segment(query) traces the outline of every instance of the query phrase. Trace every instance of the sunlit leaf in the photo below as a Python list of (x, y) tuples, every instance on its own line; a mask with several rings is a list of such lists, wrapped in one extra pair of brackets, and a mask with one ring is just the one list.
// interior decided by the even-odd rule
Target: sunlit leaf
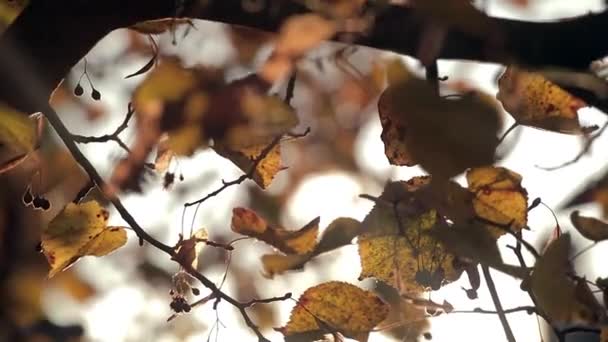
[(427, 185), (430, 179), (426, 177), (416, 177), (407, 182), (394, 182), (387, 184), (383, 193), (374, 207), (362, 223), (363, 234), (358, 239), (360, 260), (362, 269), (360, 279), (371, 277), (377, 278), (398, 289), (403, 293), (418, 293), (428, 288), (436, 290), (445, 283), (455, 280), (459, 277), (461, 270), (454, 269), (453, 265), (454, 255), (448, 253), (440, 242), (425, 232), (431, 230), (443, 220), (433, 208), (426, 207), (414, 197), (413, 193), (422, 187)]
[(299, 299), (291, 313), (289, 321), (285, 327), (278, 329), (286, 336), (286, 340), (295, 335), (305, 333), (314, 333), (325, 334), (338, 333), (358, 341), (367, 341), (369, 334), (373, 328), (387, 317), (389, 308), (383, 301), (371, 292), (359, 288), (348, 283), (333, 281), (312, 287), (305, 291)]
[(271, 277), (276, 274), (280, 274), (286, 271), (302, 268), (306, 262), (323, 253), (331, 251), (351, 243), (353, 239), (361, 233), (362, 226), (360, 222), (351, 218), (338, 218), (331, 223), (323, 232), (321, 238), (312, 251), (305, 254), (269, 254), (262, 256), (262, 262), (266, 276)]
[(591, 217), (586, 217), (580, 215), (579, 211), (573, 211), (570, 216), (572, 223), (579, 233), (588, 239), (596, 242), (606, 240), (608, 239), (608, 223)]
[(231, 227), (234, 232), (261, 240), (281, 251), (290, 254), (304, 254), (313, 250), (316, 243), (318, 231), (319, 218), (314, 219), (299, 230), (287, 230), (282, 227), (277, 227), (269, 225), (265, 220), (249, 209), (241, 208), (234, 208)]
[(379, 114), (383, 128), (382, 138), (385, 144), (385, 153), (392, 164), (409, 166), (418, 164), (435, 177), (440, 178), (449, 178), (458, 174), (468, 168), (493, 164), (495, 150), (498, 143), (497, 133), (501, 126), (497, 108), (489, 97), (478, 93), (468, 94), (456, 99), (446, 99), (438, 96), (433, 86), (427, 81), (410, 74), (398, 82), (391, 84), (382, 94), (378, 103)]
[(585, 130), (579, 123), (577, 110), (588, 105), (584, 101), (573, 96), (538, 73), (527, 71), (510, 65), (498, 81), (499, 90), (497, 97), (507, 112), (512, 115), (519, 124), (567, 134), (582, 134)]
[[(482, 167), (472, 169), (467, 172), (466, 176), (470, 191), (474, 193), (473, 205), (477, 216), (487, 221), (496, 223), (502, 226), (508, 226), (513, 230), (520, 230), (527, 225), (527, 192), (521, 185), (522, 178), (519, 174), (502, 167)], [(491, 234), (498, 238), (506, 231), (490, 226)]]
[(108, 213), (95, 200), (80, 204), (69, 203), (49, 224), (48, 228), (43, 231), (41, 242), (42, 250), (51, 268), (49, 272), (50, 277), (70, 266), (81, 257), (89, 255), (100, 256), (106, 255), (124, 245), (127, 241), (126, 230), (122, 227), (107, 227)]
[[(253, 172), (253, 180), (263, 189), (267, 188), (271, 183), (276, 174), (282, 169), (280, 144), (276, 144), (256, 166)], [(267, 147), (269, 143), (249, 147), (245, 147), (239, 150), (233, 150), (220, 144), (214, 145), (213, 149), (220, 155), (230, 160), (242, 170), (247, 173), (254, 164), (254, 160), (256, 160)]]

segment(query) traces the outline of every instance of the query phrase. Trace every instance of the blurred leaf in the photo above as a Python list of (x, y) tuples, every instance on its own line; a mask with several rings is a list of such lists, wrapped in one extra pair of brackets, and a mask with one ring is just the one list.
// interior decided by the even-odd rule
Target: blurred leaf
[(318, 231), (319, 218), (317, 217), (300, 229), (296, 231), (289, 231), (282, 227), (274, 227), (269, 225), (265, 220), (249, 209), (241, 208), (234, 208), (231, 227), (234, 232), (261, 240), (285, 253), (292, 254), (304, 254), (313, 250), (316, 243)]
[(0, 116), (3, 118), (0, 121), (0, 143), (9, 147), (14, 150), (21, 152), (30, 152), (34, 150), (37, 138), (36, 127), (35, 122), (30, 119), (26, 114), (18, 112), (0, 103)]
[(352, 240), (361, 233), (361, 223), (351, 218), (337, 218), (324, 230), (319, 242), (312, 251), (305, 254), (269, 254), (262, 256), (262, 262), (266, 277), (272, 277), (276, 274), (281, 274), (287, 271), (302, 268), (306, 262), (320, 254), (334, 250), (343, 246), (351, 244)]
[(459, 224), (451, 227), (443, 226), (438, 229), (430, 231), (429, 234), (433, 236), (444, 244), (449, 251), (470, 262), (479, 263), (489, 266), (509, 275), (519, 278), (525, 278), (528, 274), (527, 270), (520, 267), (504, 264), (496, 243), (496, 238), (491, 234), (487, 228), (479, 224)]
[(567, 323), (582, 323), (587, 324), (598, 323), (591, 320), (595, 317), (598, 317), (595, 307), (590, 306), (588, 302), (581, 300), (580, 291), (570, 275), (573, 271), (569, 261), (569, 256), (571, 244), (571, 239), (569, 234), (565, 233), (547, 247), (546, 251), (536, 262), (531, 278), (531, 289), (541, 310), (547, 314), (550, 319), (556, 322)]
[(289, 18), (281, 27), (274, 51), (278, 54), (292, 56), (299, 56), (307, 52), (315, 47), (322, 41), (331, 38), (337, 29), (337, 25), (332, 21), (328, 20), (317, 14), (309, 13), (310, 14), (295, 15)]
[(401, 297), (398, 291), (382, 282), (376, 282), (374, 291), (384, 300), (390, 305), (390, 310), (388, 316), (377, 329), (399, 341), (419, 341), (419, 337), (425, 332), (430, 329), (430, 323), (424, 308), (414, 305)]
[(441, 243), (426, 232), (432, 229), (442, 221), (436, 210), (425, 206), (414, 198), (414, 193), (430, 181), (429, 177), (415, 177), (406, 182), (392, 182), (387, 184), (382, 194), (374, 207), (362, 222), (363, 232), (358, 241), (362, 269), (360, 279), (373, 277), (383, 281), (404, 293), (417, 293), (428, 288), (435, 290), (441, 287), (445, 283), (456, 280), (462, 271), (454, 269), (453, 264), (454, 255), (447, 252)]
[(51, 268), (49, 272), (49, 278), (73, 264), (81, 257), (89, 255), (100, 256), (106, 255), (124, 245), (127, 241), (126, 230), (122, 227), (107, 227), (108, 213), (95, 200), (80, 204), (69, 203), (50, 223), (48, 227), (42, 234), (42, 250)]
[(414, 6), (426, 15), (433, 19), (433, 23), (440, 23), (454, 30), (468, 33), (478, 37), (485, 37), (495, 32), (496, 27), (495, 23), (482, 12), (475, 7), (469, 0), (414, 0)]
[(291, 336), (304, 333), (317, 333), (321, 335), (338, 333), (358, 341), (367, 341), (369, 334), (373, 328), (388, 316), (389, 306), (371, 292), (363, 290), (353, 285), (344, 282), (332, 281), (309, 288), (302, 295), (291, 313), (289, 321), (285, 327), (278, 329), (289, 341)]
[(571, 222), (578, 232), (586, 238), (595, 242), (606, 240), (608, 239), (608, 223), (591, 217), (580, 216), (579, 211), (573, 211), (570, 216)]
[(152, 69), (152, 68), (156, 63), (156, 62), (158, 55), (156, 51), (155, 53), (151, 58), (146, 64), (136, 71), (124, 77), (126, 79), (144, 74), (145, 73)]
[[(503, 225), (510, 225), (511, 229), (516, 231), (520, 230), (527, 225), (527, 192), (521, 185), (522, 178), (519, 174), (502, 167), (482, 167), (470, 169), (467, 173), (466, 176), (470, 191), (474, 193), (473, 205), (477, 216), (488, 221)], [(506, 233), (505, 231), (495, 227), (490, 229), (491, 234), (497, 238)]]
[(499, 90), (497, 97), (505, 109), (519, 124), (567, 134), (580, 134), (585, 132), (584, 128), (579, 125), (577, 110), (588, 105), (582, 100), (575, 97), (547, 79), (539, 73), (530, 72), (510, 65), (498, 81)]
[(443, 179), (452, 177), (471, 167), (490, 165), (494, 162), (494, 154), (498, 141), (496, 135), (501, 126), (497, 109), (488, 96), (477, 93), (468, 94), (454, 100), (449, 100), (438, 96), (433, 86), (428, 82), (404, 71), (401, 81), (391, 84), (382, 94), (378, 103), (379, 114), (383, 129), (382, 136), (385, 146), (385, 153), (391, 164), (412, 166), (418, 164), (435, 177)]

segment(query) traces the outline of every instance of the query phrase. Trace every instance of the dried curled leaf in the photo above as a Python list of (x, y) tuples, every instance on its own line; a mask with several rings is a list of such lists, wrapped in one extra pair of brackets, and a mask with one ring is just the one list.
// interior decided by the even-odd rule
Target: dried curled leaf
[(320, 336), (327, 334), (338, 333), (358, 341), (367, 341), (369, 334), (373, 328), (388, 316), (389, 306), (373, 293), (344, 282), (332, 281), (312, 287), (306, 290), (299, 299), (297, 304), (292, 310), (289, 321), (285, 327), (277, 329), (284, 334), (287, 340), (302, 334), (308, 334)]
[[(521, 185), (522, 176), (512, 171), (502, 167), (481, 167), (469, 170), (466, 175), (467, 181), (469, 185), (469, 190), (474, 193), (473, 205), (477, 216), (487, 221), (496, 223), (502, 226), (508, 226), (513, 230), (518, 231), (527, 225), (527, 192)], [(497, 238), (504, 234), (506, 231), (491, 226), (491, 234)]]
[(580, 215), (579, 211), (573, 211), (570, 216), (572, 223), (578, 232), (586, 238), (595, 242), (606, 240), (608, 240), (608, 223), (591, 217), (586, 217)]
[(180, 240), (175, 247), (176, 254), (171, 259), (176, 261), (181, 265), (186, 265), (190, 264), (196, 270), (198, 263), (198, 257), (208, 238), (208, 234), (206, 229), (202, 228), (197, 231), (189, 238), (184, 240)]
[(505, 109), (519, 124), (567, 134), (579, 134), (585, 131), (579, 123), (577, 110), (587, 105), (584, 101), (575, 97), (557, 85), (547, 79), (539, 73), (531, 72), (510, 65), (498, 81), (499, 90), (497, 97)]
[[(261, 189), (266, 189), (271, 183), (277, 173), (282, 169), (280, 144), (276, 144), (266, 155), (265, 157), (258, 162), (253, 172), (252, 178)], [(255, 161), (267, 147), (269, 143), (262, 144), (244, 148), (237, 150), (233, 150), (228, 147), (218, 144), (213, 147), (214, 151), (223, 157), (228, 159), (245, 172), (249, 172)]]
[(544, 254), (536, 262), (530, 281), (531, 289), (535, 296), (539, 307), (555, 322), (571, 323), (595, 324), (604, 316), (597, 312), (597, 305), (591, 305), (588, 300), (589, 296), (582, 296), (581, 288), (577, 289), (577, 285), (570, 275), (573, 273), (569, 260), (571, 241), (570, 235), (566, 233), (561, 235), (558, 239), (549, 244)]
[(378, 104), (379, 114), (383, 129), (382, 136), (385, 146), (385, 153), (391, 164), (412, 166), (418, 164), (436, 178), (449, 178), (458, 174), (468, 168), (493, 164), (495, 150), (498, 144), (497, 133), (501, 126), (497, 108), (489, 97), (478, 93), (471, 93), (454, 100), (445, 99), (439, 96), (433, 86), (426, 81), (417, 77), (405, 69), (398, 77), (387, 76), (390, 79), (402, 80), (390, 84), (380, 97)]
[(0, 144), (5, 145), (16, 151), (23, 152), (30, 152), (34, 150), (37, 138), (35, 122), (31, 120), (28, 116), (23, 113), (14, 110), (0, 103), (0, 117), (2, 118), (0, 121)]
[(295, 231), (289, 231), (282, 227), (274, 227), (269, 225), (265, 220), (249, 209), (241, 208), (234, 208), (231, 227), (234, 232), (261, 240), (283, 252), (289, 254), (304, 254), (313, 250), (316, 243), (318, 231), (319, 218), (317, 217), (300, 229)]
[(323, 253), (331, 251), (351, 243), (353, 239), (361, 233), (361, 223), (351, 218), (338, 218), (331, 223), (323, 232), (321, 238), (312, 251), (305, 254), (269, 254), (262, 256), (262, 262), (266, 276), (271, 277), (276, 274), (280, 274), (286, 271), (302, 268), (306, 262)]
[(358, 238), (359, 252), (362, 269), (360, 279), (371, 277), (377, 278), (398, 289), (403, 293), (418, 293), (429, 288), (436, 290), (446, 283), (457, 279), (461, 272), (453, 267), (454, 255), (446, 251), (443, 244), (425, 232), (433, 229), (443, 221), (434, 208), (426, 206), (415, 198), (415, 192), (429, 183), (430, 177), (416, 177), (406, 182), (393, 182), (388, 184), (374, 207), (366, 217), (362, 223), (363, 234)]
[(70, 203), (50, 222), (46, 230), (42, 233), (41, 242), (42, 250), (50, 266), (49, 277), (53, 276), (71, 265), (81, 257), (89, 255), (98, 256), (106, 255), (124, 245), (127, 241), (126, 230), (122, 227), (107, 227), (108, 212), (95, 201), (90, 201), (85, 203), (78, 204)]

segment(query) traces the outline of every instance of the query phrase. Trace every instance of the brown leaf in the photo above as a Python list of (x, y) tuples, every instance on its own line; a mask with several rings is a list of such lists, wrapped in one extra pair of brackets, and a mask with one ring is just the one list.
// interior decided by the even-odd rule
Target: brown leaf
[(494, 162), (494, 154), (498, 141), (496, 135), (501, 126), (498, 110), (489, 97), (478, 93), (471, 93), (454, 100), (449, 100), (438, 96), (433, 86), (426, 81), (418, 78), (406, 70), (402, 80), (392, 84), (384, 91), (379, 100), (379, 113), (383, 127), (382, 137), (385, 144), (385, 152), (391, 163), (398, 165), (410, 165), (420, 164), (424, 169), (437, 178), (444, 179), (457, 175), (468, 168), (489, 165)]
[[(269, 143), (263, 143), (263, 144), (247, 147), (237, 150), (233, 150), (228, 147), (221, 144), (214, 145), (213, 149), (221, 156), (230, 160), (242, 170), (248, 174), (254, 164), (254, 160), (256, 160), (267, 147)], [(275, 176), (282, 168), (281, 161), (280, 144), (276, 144), (266, 155), (265, 157), (258, 162), (253, 172), (252, 178), (262, 189), (266, 189), (271, 183)]]
[(289, 231), (282, 227), (274, 227), (269, 225), (265, 220), (249, 209), (241, 208), (234, 208), (231, 227), (234, 232), (261, 240), (283, 252), (289, 254), (304, 254), (312, 251), (316, 243), (318, 231), (319, 218), (317, 217), (300, 229), (295, 231)]
[(574, 226), (580, 234), (586, 238), (595, 242), (606, 240), (608, 240), (608, 223), (591, 217), (580, 216), (579, 211), (573, 211), (570, 216), (571, 221)]
[(313, 258), (321, 254), (334, 250), (343, 246), (351, 244), (352, 240), (360, 234), (362, 226), (359, 221), (349, 218), (338, 218), (331, 223), (324, 231), (318, 243), (311, 252), (304, 254), (269, 254), (262, 256), (262, 262), (266, 276), (271, 278), (276, 274), (281, 274), (289, 270), (293, 270), (301, 268), (309, 261)]

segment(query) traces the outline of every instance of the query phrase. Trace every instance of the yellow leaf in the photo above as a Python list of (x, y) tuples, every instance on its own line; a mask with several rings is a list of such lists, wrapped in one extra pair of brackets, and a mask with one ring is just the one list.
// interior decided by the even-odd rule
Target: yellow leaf
[(234, 232), (255, 238), (265, 242), (283, 252), (290, 254), (304, 254), (313, 250), (316, 243), (318, 231), (319, 218), (317, 217), (300, 229), (296, 231), (289, 231), (282, 227), (274, 227), (269, 225), (265, 220), (249, 209), (241, 208), (234, 208), (231, 227)]
[(69, 203), (50, 223), (48, 227), (42, 234), (41, 243), (43, 252), (51, 268), (49, 272), (50, 277), (70, 266), (81, 257), (88, 255), (102, 256), (106, 255), (125, 244), (127, 239), (125, 229), (121, 227), (107, 227), (108, 213), (95, 200), (80, 204)]
[(596, 308), (581, 300), (580, 294), (577, 294), (577, 286), (570, 275), (573, 271), (569, 261), (569, 255), (571, 244), (570, 234), (562, 234), (558, 239), (553, 241), (547, 248), (544, 254), (537, 260), (531, 277), (530, 284), (538, 305), (541, 310), (548, 315), (550, 319), (557, 323), (584, 323), (586, 324), (598, 322), (591, 322), (590, 318), (597, 317)]
[(379, 114), (383, 130), (381, 137), (385, 145), (385, 153), (391, 164), (410, 166), (420, 164), (424, 169), (437, 178), (450, 178), (470, 167), (490, 165), (494, 162), (494, 154), (498, 141), (496, 135), (501, 126), (497, 108), (488, 96), (477, 93), (468, 94), (452, 101), (438, 96), (433, 86), (426, 81), (412, 75), (390, 85), (380, 96), (378, 104)]
[(321, 335), (331, 333), (339, 333), (347, 337), (366, 342), (369, 334), (373, 328), (388, 316), (389, 306), (373, 293), (344, 282), (332, 281), (309, 288), (302, 295), (291, 313), (289, 321), (285, 327), (278, 329), (286, 336), (286, 340), (291, 336), (307, 333), (317, 333)]
[(30, 119), (26, 114), (18, 112), (0, 103), (0, 144), (3, 144), (14, 150), (21, 152), (29, 152), (33, 151), (36, 144), (37, 136), (35, 122)]
[(462, 271), (454, 269), (453, 265), (454, 255), (447, 252), (443, 246), (438, 240), (426, 233), (442, 221), (435, 209), (427, 207), (422, 203), (415, 199), (414, 194), (418, 189), (427, 185), (431, 178), (426, 177), (416, 177), (407, 182), (394, 182), (387, 184), (383, 193), (374, 207), (362, 223), (363, 234), (358, 238), (359, 250), (362, 269), (360, 279), (371, 277), (377, 278), (398, 289), (403, 293), (418, 293), (429, 288), (435, 290), (445, 283), (456, 280)]
[(595, 242), (606, 240), (608, 239), (608, 223), (591, 217), (580, 216), (579, 210), (572, 212), (570, 217), (572, 223), (579, 233), (586, 238)]
[[(266, 189), (271, 183), (276, 174), (282, 169), (281, 163), (280, 144), (276, 144), (266, 155), (263, 159), (258, 162), (253, 173), (253, 179), (262, 189)], [(248, 173), (256, 160), (264, 150), (268, 147), (268, 143), (250, 147), (246, 147), (239, 150), (234, 150), (220, 144), (215, 145), (213, 148), (218, 154), (230, 160), (242, 170), (246, 173)]]
[[(468, 170), (466, 176), (469, 186), (469, 190), (474, 193), (473, 205), (477, 216), (488, 221), (503, 225), (510, 225), (511, 229), (516, 231), (520, 230), (527, 225), (527, 192), (521, 185), (521, 181), (522, 177), (518, 174), (503, 167), (481, 167)], [(505, 231), (490, 225), (492, 234), (497, 238), (504, 234)]]
[(567, 134), (580, 134), (586, 130), (579, 125), (577, 110), (587, 105), (584, 101), (572, 95), (547, 79), (539, 73), (531, 72), (510, 65), (498, 81), (499, 90), (497, 97), (505, 109), (519, 124)]

